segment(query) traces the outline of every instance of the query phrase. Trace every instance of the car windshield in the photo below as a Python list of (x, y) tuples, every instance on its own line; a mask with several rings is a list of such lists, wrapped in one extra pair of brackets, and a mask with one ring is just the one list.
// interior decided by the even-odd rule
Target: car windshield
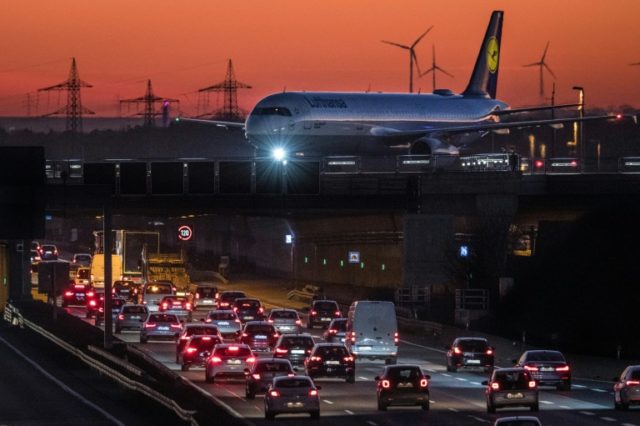
[(147, 313), (147, 309), (145, 307), (141, 306), (127, 306), (123, 307), (123, 313), (139, 314), (143, 314)]
[(260, 334), (269, 334), (274, 333), (274, 330), (272, 326), (266, 325), (247, 325), (245, 330), (247, 333)]
[(228, 300), (234, 300), (238, 298), (241, 298), (246, 296), (244, 292), (223, 292), (220, 296), (221, 299)]
[(326, 357), (331, 355), (340, 357), (348, 355), (347, 349), (343, 346), (324, 346), (322, 347), (318, 347), (316, 351), (316, 355), (324, 356)]
[(220, 356), (225, 356), (229, 357), (238, 356), (248, 356), (251, 354), (251, 350), (248, 347), (231, 346), (227, 347), (219, 347), (215, 349), (215, 355)]
[(631, 371), (629, 379), (632, 380), (640, 380), (640, 369), (635, 370)]
[(457, 345), (462, 351), (467, 352), (482, 352), (486, 350), (488, 345), (486, 341), (482, 340), (472, 339), (474, 340), (462, 340), (458, 341)]
[(338, 331), (346, 331), (346, 321), (333, 321), (331, 325), (330, 324), (330, 328), (335, 329)]
[(527, 388), (530, 377), (528, 372), (519, 370), (509, 370), (507, 371), (496, 371), (494, 377), (493, 381), (499, 383), (501, 390), (507, 390)]
[(260, 306), (260, 301), (256, 300), (244, 300), (242, 301), (236, 300), (236, 306), (240, 309), (255, 308), (259, 308)]
[(197, 337), (193, 337), (190, 342), (188, 346), (193, 347), (200, 349), (205, 349), (209, 350), (213, 349), (214, 345), (220, 343), (219, 339), (214, 336), (199, 336)]
[(310, 380), (306, 378), (286, 378), (288, 379), (280, 380), (276, 381), (276, 387), (281, 388), (307, 388), (312, 386)]
[(270, 317), (272, 319), (297, 319), (298, 317), (296, 312), (294, 311), (272, 311)]
[(91, 256), (89, 255), (76, 255), (75, 257), (75, 261), (77, 262), (84, 261), (91, 261)]
[(556, 361), (564, 362), (565, 360), (563, 356), (560, 352), (550, 352), (542, 351), (540, 352), (531, 352), (527, 355), (526, 360), (529, 361), (551, 361), (558, 362)]
[(415, 380), (421, 377), (421, 373), (418, 368), (412, 367), (407, 368), (401, 367), (403, 368), (390, 368), (386, 376), (393, 380), (405, 381), (406, 380)]
[(164, 322), (179, 323), (178, 319), (175, 315), (171, 314), (152, 314), (149, 318), (148, 322)]
[(332, 311), (337, 310), (337, 306), (336, 306), (335, 302), (330, 302), (325, 301), (321, 302), (317, 302), (313, 305), (315, 310), (324, 311)]
[(288, 363), (278, 362), (265, 362), (258, 364), (256, 370), (260, 372), (288, 372), (292, 371)]
[(235, 313), (229, 312), (213, 312), (209, 314), (209, 318), (212, 320), (234, 320), (237, 318), (236, 317)]
[(146, 287), (145, 292), (145, 293), (150, 294), (172, 294), (172, 288), (170, 284), (160, 283), (154, 283), (156, 284), (151, 284)]
[(188, 327), (186, 330), (186, 335), (190, 336), (191, 335), (217, 335), (218, 331), (216, 327), (210, 327), (197, 326), (193, 327)]
[(201, 297), (199, 298), (214, 298), (216, 293), (216, 288), (210, 287), (200, 287), (196, 289), (196, 293)]
[(314, 344), (312, 337), (287, 337), (282, 340), (281, 346), (286, 347), (312, 347)]

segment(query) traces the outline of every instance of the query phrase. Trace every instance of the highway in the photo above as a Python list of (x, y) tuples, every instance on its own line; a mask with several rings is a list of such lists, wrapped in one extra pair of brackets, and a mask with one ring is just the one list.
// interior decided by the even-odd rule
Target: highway
[[(321, 386), (321, 420), (311, 420), (307, 414), (278, 416), (277, 420), (283, 424), (307, 423), (329, 425), (403, 426), (424, 424), (435, 425), (467, 425), (492, 424), (496, 418), (512, 415), (530, 415), (530, 411), (525, 408), (503, 409), (492, 415), (486, 412), (483, 381), (486, 377), (485, 373), (465, 370), (454, 373), (446, 373), (443, 350), (422, 345), (420, 336), (405, 335), (399, 346), (399, 363), (418, 363), (431, 378), (430, 387), (431, 410), (427, 412), (418, 407), (390, 407), (386, 413), (377, 410), (374, 377), (382, 372), (384, 365), (383, 361), (357, 361), (356, 384), (349, 384), (340, 379), (317, 379), (316, 383)], [(638, 411), (618, 412), (613, 409), (611, 383), (574, 378), (572, 391), (558, 391), (553, 388), (542, 387), (540, 393), (540, 412), (535, 413), (545, 425), (603, 425), (640, 426), (640, 419)], [(187, 372), (181, 372), (175, 361), (175, 344), (171, 342), (153, 341), (141, 346), (137, 331), (126, 331), (117, 336), (123, 340), (146, 350), (170, 369), (182, 375), (205, 392), (213, 396), (230, 411), (243, 418), (251, 425), (270, 424), (264, 417), (263, 399), (260, 394), (253, 400), (246, 400), (244, 393), (244, 379), (217, 380), (215, 384), (205, 384), (203, 368), (193, 368)], [(316, 341), (321, 341), (321, 329), (317, 328), (310, 332)], [(83, 308), (73, 308), (74, 313), (82, 317)], [(194, 316), (196, 320), (204, 315), (205, 311), (197, 311)]]

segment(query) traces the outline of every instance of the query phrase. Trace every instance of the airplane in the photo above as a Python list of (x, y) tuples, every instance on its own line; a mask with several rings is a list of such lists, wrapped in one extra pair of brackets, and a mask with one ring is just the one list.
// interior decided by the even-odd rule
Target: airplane
[(412, 155), (433, 155), (457, 157), (461, 149), (490, 132), (508, 133), (509, 129), (545, 125), (561, 127), (561, 123), (622, 118), (621, 116), (597, 116), (500, 122), (502, 116), (532, 111), (575, 106), (580, 104), (569, 104), (529, 108), (511, 109), (506, 102), (496, 99), (504, 11), (493, 11), (468, 84), (464, 92), (457, 94), (448, 89), (437, 89), (432, 94), (413, 93), (287, 92), (269, 95), (258, 102), (244, 123), (223, 121), (177, 118), (180, 120), (211, 123), (228, 128), (244, 128), (247, 141), (261, 153), (270, 154), (277, 159), (305, 155), (369, 154), (387, 152), (395, 148)]

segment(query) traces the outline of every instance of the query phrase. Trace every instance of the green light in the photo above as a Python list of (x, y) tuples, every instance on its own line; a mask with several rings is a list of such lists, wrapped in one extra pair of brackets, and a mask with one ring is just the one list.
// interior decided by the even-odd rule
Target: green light
[(340, 260), (340, 267), (344, 267), (344, 260)]
[(381, 265), (381, 270), (384, 271), (386, 270), (386, 265), (384, 264)]
[(306, 255), (304, 258), (304, 262), (306, 265), (309, 261), (308, 257)]
[(365, 263), (363, 262), (360, 263), (360, 268), (363, 269), (365, 268)]
[(322, 261), (323, 265), (325, 265), (326, 267), (327, 263), (327, 259), (325, 258), (323, 258), (323, 263)]

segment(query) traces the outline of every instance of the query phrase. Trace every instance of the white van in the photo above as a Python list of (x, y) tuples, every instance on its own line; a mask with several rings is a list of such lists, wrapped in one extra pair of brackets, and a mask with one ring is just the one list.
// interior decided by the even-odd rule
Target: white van
[(356, 301), (351, 304), (348, 314), (345, 345), (356, 358), (379, 359), (384, 359), (386, 364), (395, 364), (397, 360), (398, 338), (398, 331), (395, 306), (391, 301)]

